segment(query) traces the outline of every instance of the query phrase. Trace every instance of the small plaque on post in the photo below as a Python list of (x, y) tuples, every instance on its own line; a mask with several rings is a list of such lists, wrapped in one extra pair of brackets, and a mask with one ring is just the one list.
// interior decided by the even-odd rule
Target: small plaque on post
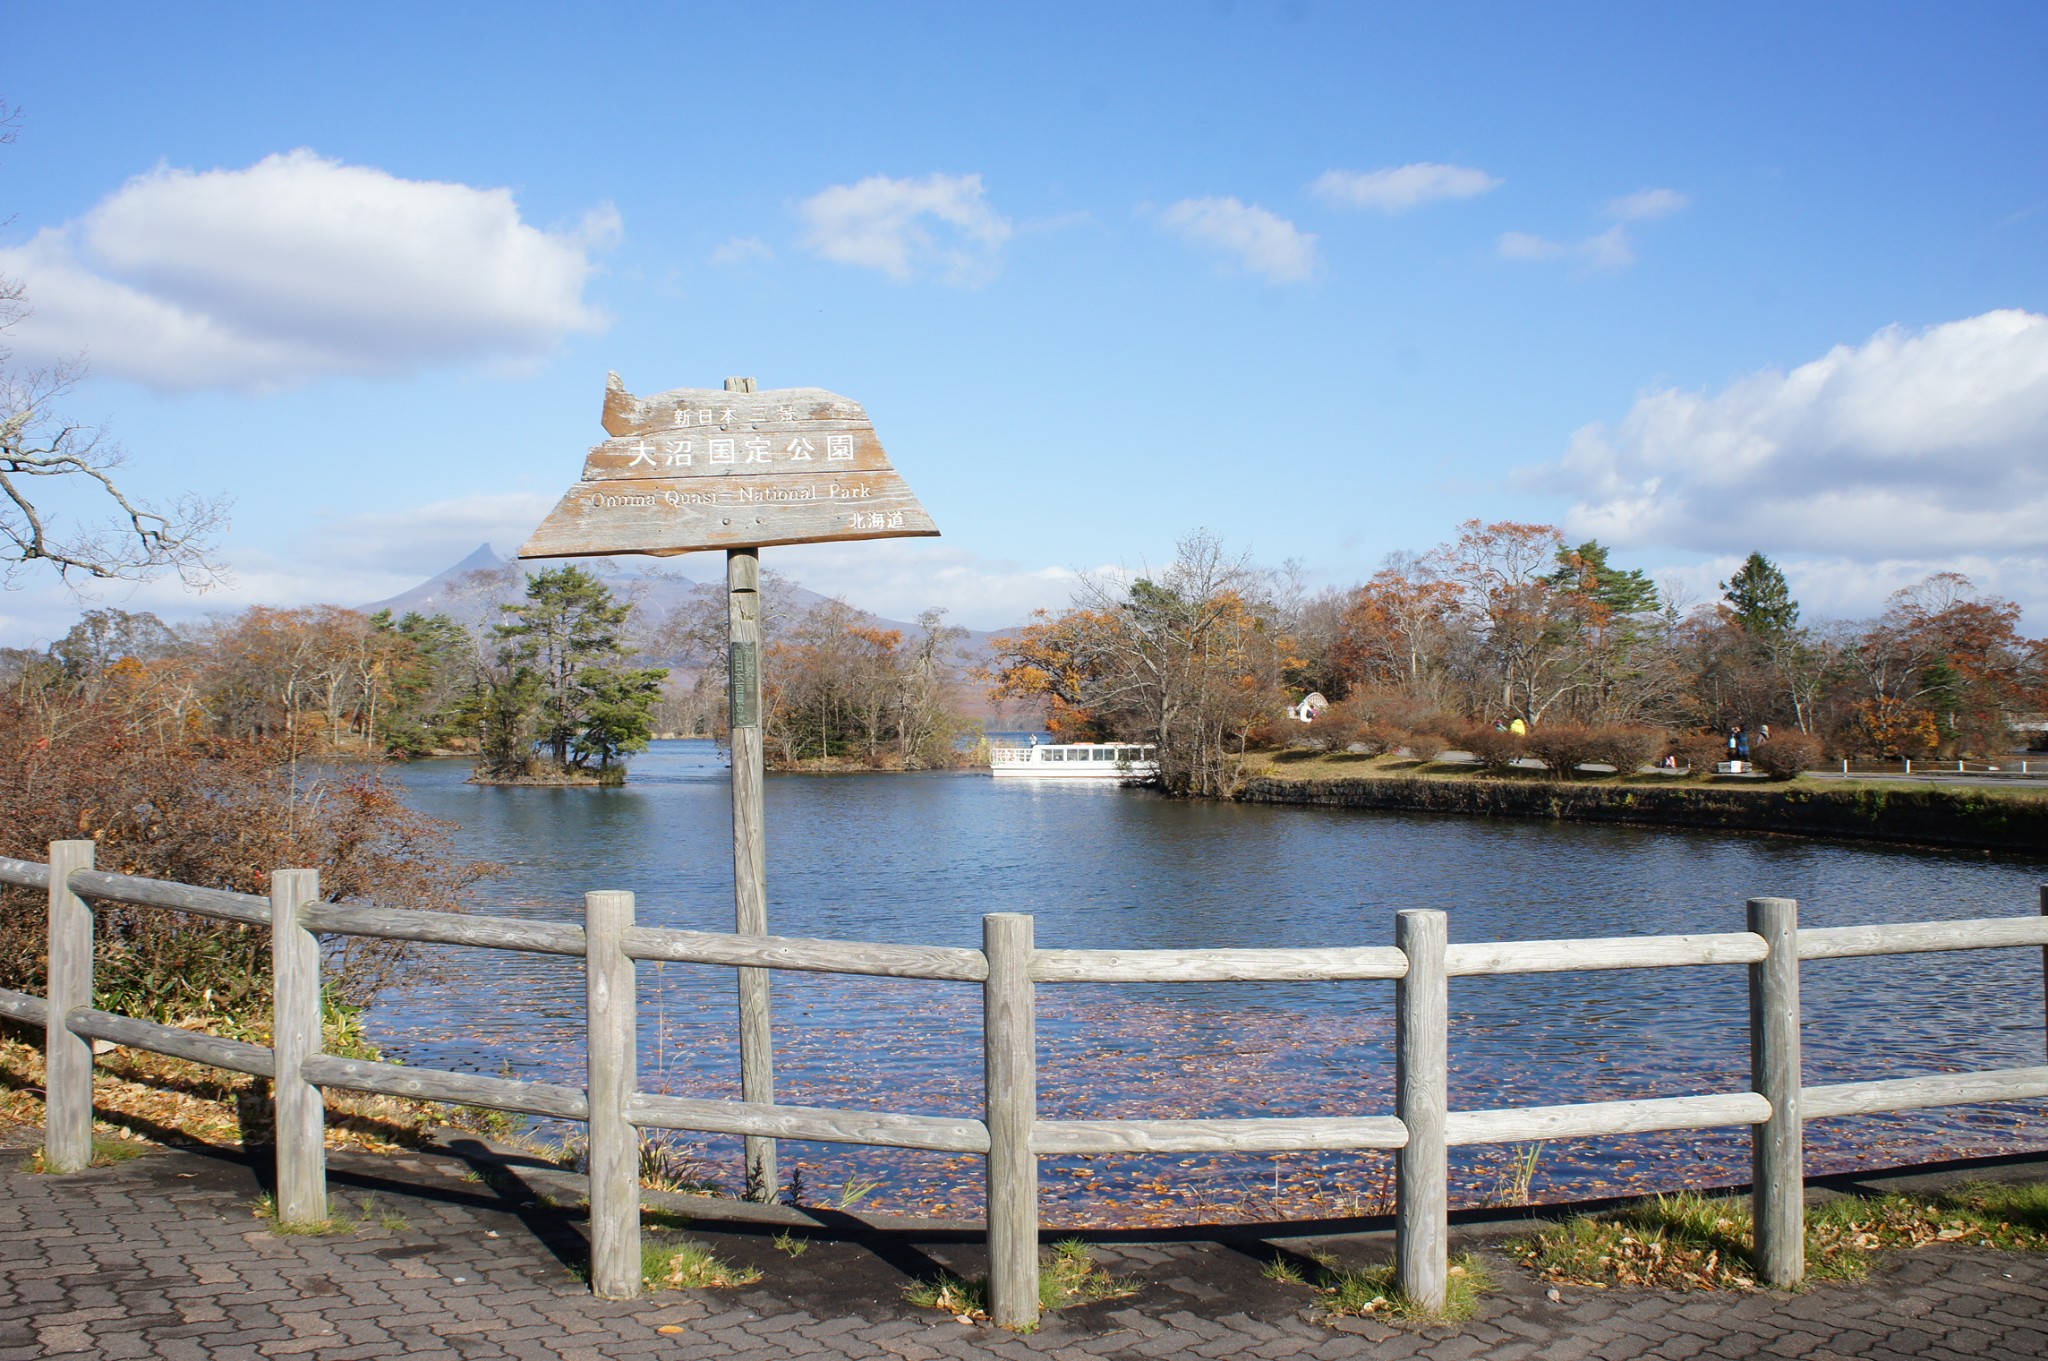
[(752, 642), (735, 642), (730, 645), (729, 667), (730, 671), (731, 726), (735, 728), (752, 728), (760, 726), (757, 645)]
[(615, 373), (608, 381), (602, 420), (609, 438), (589, 450), (581, 477), (519, 552), (521, 559), (633, 553), (667, 556), (696, 550), (937, 535), (932, 519), (890, 462), (861, 403), (817, 387), (751, 391), (679, 388), (646, 398), (632, 396)]

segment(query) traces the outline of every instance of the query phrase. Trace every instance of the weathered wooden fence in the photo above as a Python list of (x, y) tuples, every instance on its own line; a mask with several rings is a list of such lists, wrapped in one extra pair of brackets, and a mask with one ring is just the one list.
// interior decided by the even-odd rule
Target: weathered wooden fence
[[(45, 1027), (47, 1046), (45, 1161), (54, 1172), (82, 1169), (92, 1157), (92, 1047), (95, 1038), (272, 1079), (277, 1110), (277, 1214), (287, 1224), (326, 1216), (323, 1087), (456, 1102), (588, 1123), (592, 1289), (603, 1297), (640, 1293), (638, 1133), (661, 1128), (982, 1154), (986, 1161), (991, 1312), (1003, 1326), (1023, 1326), (1038, 1316), (1037, 1157), (1044, 1154), (1395, 1149), (1397, 1162), (1397, 1286), (1424, 1307), (1440, 1307), (1446, 1294), (1449, 1147), (1746, 1124), (1752, 1129), (1758, 1271), (1771, 1285), (1794, 1286), (1803, 1276), (1803, 1119), (2048, 1096), (2048, 1066), (1803, 1087), (1800, 1063), (1800, 964), (1810, 959), (2037, 946), (2048, 974), (2048, 885), (2034, 917), (1799, 930), (1792, 899), (1752, 898), (1745, 932), (1450, 945), (1443, 911), (1399, 911), (1393, 945), (1297, 949), (1040, 950), (1027, 914), (985, 915), (980, 950), (640, 928), (630, 892), (587, 893), (583, 926), (321, 903), (314, 870), (277, 870), (268, 898), (112, 874), (93, 869), (93, 842), (53, 842), (47, 864), (0, 858), (0, 883), (47, 889), (51, 945), (46, 998), (0, 989), (0, 1014)], [(1398, 990), (1394, 1116), (1169, 1120), (1043, 1120), (1037, 1114), (1034, 992), (1043, 984), (1389, 979)], [(979, 983), (983, 991), (985, 1117), (972, 1119), (669, 1096), (637, 1091), (635, 965), (638, 960)], [(1748, 967), (1753, 1080), (1748, 1091), (1499, 1110), (1448, 1110), (1448, 987), (1451, 977), (1735, 964)], [(361, 936), (583, 957), (587, 964), (587, 1085), (577, 1088), (347, 1059), (320, 1052), (320, 934)], [(92, 1009), (93, 902), (121, 902), (270, 928), (276, 984), (273, 1044), (269, 1049)]]

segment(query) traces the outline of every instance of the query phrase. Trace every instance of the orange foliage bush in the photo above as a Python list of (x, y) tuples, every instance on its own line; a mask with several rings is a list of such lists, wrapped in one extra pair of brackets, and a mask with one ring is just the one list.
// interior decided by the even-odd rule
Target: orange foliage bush
[[(406, 807), (390, 784), (369, 771), (342, 776), (282, 759), (274, 745), (190, 738), (129, 708), (24, 684), (0, 697), (0, 854), (41, 861), (53, 839), (91, 839), (103, 870), (252, 893), (267, 893), (271, 869), (316, 867), (326, 901), (363, 900), (426, 910), (460, 910), (465, 890), (491, 867), (448, 857), (449, 826)], [(268, 996), (268, 941), (263, 931), (150, 909), (104, 903), (94, 913), (102, 957), (96, 981), (102, 991), (140, 988), (147, 977), (159, 1016), (212, 1005), (208, 990), (257, 1005)], [(0, 986), (40, 992), (44, 976), (46, 916), (41, 894), (8, 888), (0, 902)], [(404, 943), (345, 938), (331, 946), (328, 978), (343, 1001), (362, 1005), (392, 981), (410, 953)]]
[(1757, 768), (1775, 779), (1788, 780), (1818, 764), (1822, 756), (1820, 741), (1804, 733), (1790, 732), (1776, 735), (1768, 741), (1757, 743), (1752, 750), (1752, 759)]

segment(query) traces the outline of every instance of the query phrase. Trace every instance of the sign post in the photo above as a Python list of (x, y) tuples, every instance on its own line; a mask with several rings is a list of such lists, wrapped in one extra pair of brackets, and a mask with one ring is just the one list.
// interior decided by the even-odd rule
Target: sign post
[[(767, 934), (763, 736), (761, 724), (759, 550), (737, 547), (727, 552), (729, 718), (736, 931), (745, 934)], [(774, 1095), (770, 993), (771, 971), (758, 968), (737, 969), (743, 1101), (773, 1103)], [(745, 1137), (745, 1180), (747, 1198), (772, 1203), (779, 1187), (775, 1140), (759, 1136)]]
[[(735, 931), (767, 935), (759, 548), (766, 545), (936, 535), (937, 527), (889, 461), (862, 406), (815, 387), (758, 392), (753, 378), (727, 378), (722, 391), (685, 388), (637, 399), (613, 373), (607, 385), (602, 421), (610, 438), (588, 451), (582, 476), (520, 550), (521, 559), (624, 554), (667, 556), (708, 548), (726, 548)], [(769, 969), (737, 969), (743, 1101), (774, 1104)], [(755, 1201), (773, 1202), (779, 1190), (775, 1140), (752, 1135), (745, 1139), (746, 1194)]]

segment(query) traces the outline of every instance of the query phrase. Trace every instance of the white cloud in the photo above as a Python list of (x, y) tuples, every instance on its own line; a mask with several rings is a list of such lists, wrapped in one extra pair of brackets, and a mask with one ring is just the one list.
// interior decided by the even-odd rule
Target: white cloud
[(1261, 207), (1245, 204), (1233, 197), (1185, 199), (1167, 207), (1161, 215), (1163, 225), (1189, 241), (1227, 257), (1247, 271), (1275, 283), (1298, 282), (1312, 278), (1317, 265), (1316, 236), (1299, 230), (1293, 223)]
[(987, 203), (981, 176), (933, 174), (904, 180), (876, 174), (851, 185), (833, 185), (796, 205), (806, 228), (803, 246), (827, 260), (876, 270), (900, 282), (927, 276), (955, 285), (972, 286), (985, 282), (999, 270), (1001, 249), (1012, 233), (1012, 224)]
[(1621, 546), (1656, 546), (1718, 552), (1802, 553), (1861, 562), (2042, 557), (2048, 551), (2048, 316), (2006, 309), (1921, 330), (1890, 327), (1860, 346), (1842, 346), (1793, 370), (1760, 372), (1711, 395), (1669, 389), (1645, 394), (1618, 425), (1592, 424), (1577, 432), (1565, 457), (1531, 479), (1575, 496), (1568, 529)]
[(1397, 214), (1433, 201), (1471, 198), (1493, 190), (1503, 181), (1475, 168), (1435, 163), (1415, 163), (1368, 172), (1334, 169), (1325, 172), (1309, 186), (1311, 192), (1323, 200), (1341, 206)]
[(618, 238), (617, 211), (603, 204), (568, 231), (546, 232), (524, 223), (510, 190), (401, 179), (375, 168), (345, 165), (303, 149), (266, 158), (245, 170), (195, 171), (162, 167), (135, 178), (74, 223), (42, 230), (24, 246), (0, 250), (0, 273), (24, 279), (35, 314), (10, 336), (25, 355), (56, 358), (87, 350), (96, 371), (167, 390), (276, 388), (324, 376), (402, 374), (429, 362), (530, 361), (546, 354), (569, 333), (603, 329), (607, 319), (582, 297), (594, 267), (590, 254)]
[(1623, 225), (1617, 224), (1605, 231), (1588, 238), (1579, 244), (1578, 251), (1586, 258), (1588, 268), (1595, 270), (1622, 270), (1633, 264), (1636, 259), (1633, 243)]
[(1605, 215), (1623, 221), (1647, 221), (1668, 216), (1684, 209), (1690, 202), (1689, 195), (1667, 188), (1648, 188), (1610, 200), (1605, 207)]
[(1587, 272), (1618, 271), (1632, 265), (1636, 259), (1633, 243), (1624, 225), (1618, 224), (1604, 231), (1576, 242), (1560, 242), (1524, 232), (1505, 232), (1498, 238), (1497, 251), (1501, 258), (1518, 262), (1551, 260), (1568, 258), (1578, 260)]
[(844, 597), (857, 606), (883, 617), (909, 620), (928, 607), (946, 608), (950, 623), (981, 630), (1008, 628), (1027, 622), (1034, 610), (1063, 608), (1070, 602), (1082, 574), (1064, 567), (1026, 567), (1013, 562), (987, 560), (967, 550), (936, 541), (907, 539), (791, 546), (775, 549), (774, 567), (814, 592)]
[(1572, 247), (1536, 235), (1520, 232), (1505, 232), (1499, 237), (1497, 249), (1503, 259), (1527, 261), (1554, 259), (1571, 253)]
[(716, 248), (710, 256), (710, 262), (716, 265), (734, 267), (770, 261), (775, 258), (775, 252), (758, 237), (732, 238)]
[[(1800, 606), (1802, 623), (1869, 618), (1881, 613), (1890, 594), (1919, 583), (1939, 572), (1961, 572), (1983, 594), (2016, 601), (2026, 614), (2022, 629), (2037, 635), (2048, 627), (2048, 558), (1967, 554), (1937, 558), (1891, 557), (1861, 560), (1838, 556), (1808, 557), (1771, 555), (1785, 573), (1793, 596)], [(1731, 552), (1703, 562), (1650, 571), (1662, 589), (1677, 587), (1681, 598), (1694, 607), (1721, 598), (1720, 582), (1728, 580), (1741, 566), (1747, 552)]]
[(1637, 255), (1627, 224), (1650, 221), (1675, 214), (1690, 204), (1689, 196), (1669, 188), (1648, 188), (1607, 201), (1602, 213), (1615, 221), (1613, 226), (1577, 241), (1559, 241), (1523, 232), (1505, 232), (1498, 238), (1496, 250), (1501, 258), (1514, 261), (1577, 260), (1585, 272), (1611, 272), (1625, 269), (1636, 263)]

